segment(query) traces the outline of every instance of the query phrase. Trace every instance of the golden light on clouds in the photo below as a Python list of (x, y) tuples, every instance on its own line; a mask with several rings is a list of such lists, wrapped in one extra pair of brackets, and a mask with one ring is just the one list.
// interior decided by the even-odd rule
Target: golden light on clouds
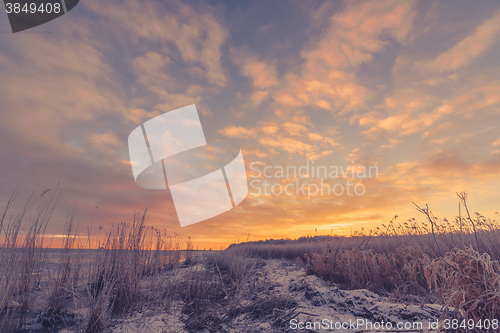
[[(428, 203), (436, 216), (452, 218), (457, 214), (456, 192), (469, 192), (471, 208), (486, 215), (495, 213), (500, 192), (500, 79), (500, 5), (496, 2), (457, 3), (405, 1), (312, 2), (304, 5), (266, 2), (204, 4), (127, 0), (119, 4), (88, 0), (57, 20), (21, 33), (0, 35), (1, 181), (3, 203), (18, 185), (24, 195), (49, 188), (63, 192), (48, 232), (56, 238), (63, 233), (66, 209), (76, 201), (82, 238), (97, 207), (94, 224), (109, 228), (111, 223), (130, 222), (134, 211), (149, 210), (149, 225), (191, 238), (196, 247), (221, 248), (237, 241), (273, 238), (292, 238), (310, 234), (349, 234), (352, 230), (373, 229), (397, 215), (402, 219), (418, 216), (411, 202)], [(243, 202), (234, 209), (203, 222), (181, 229), (170, 192), (140, 189), (134, 184), (127, 146), (127, 137), (136, 126), (161, 114), (191, 104), (196, 104), (207, 141), (227, 140), (241, 146), (249, 180), (260, 180)], [(257, 177), (252, 167), (300, 167), (312, 162), (317, 167), (378, 166), (377, 177)], [(345, 185), (347, 181), (364, 188), (363, 195), (310, 195), (295, 190), (301, 186), (316, 189)], [(264, 194), (264, 180), (269, 191), (287, 187), (291, 194)]]

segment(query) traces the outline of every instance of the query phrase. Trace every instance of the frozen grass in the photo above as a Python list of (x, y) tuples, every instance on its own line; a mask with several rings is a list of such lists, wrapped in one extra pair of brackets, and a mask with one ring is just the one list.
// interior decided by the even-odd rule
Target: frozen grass
[(464, 250), (457, 249), (446, 254), (444, 258), (436, 258), (426, 269), (426, 276), (429, 286), (438, 292), (446, 302), (444, 306), (451, 307), (461, 310), (465, 319), (473, 319), (476, 323), (481, 319), (498, 319), (500, 316), (500, 269), (498, 261), (492, 261), (489, 255), (486, 253), (481, 254), (471, 248)]
[[(168, 286), (160, 297), (182, 301), (182, 308), (180, 309), (186, 330), (190, 332), (220, 332), (232, 324), (238, 317), (247, 315), (254, 321), (269, 321), (275, 326), (283, 325), (282, 318), (297, 305), (296, 301), (284, 294), (269, 296), (269, 288), (273, 284), (264, 277), (259, 278), (255, 274), (256, 268), (266, 265), (263, 260), (242, 257), (225, 253), (207, 255), (196, 258), (186, 275), (169, 278)], [(251, 297), (252, 302), (244, 301)]]
[[(50, 273), (47, 269), (45, 230), (58, 198), (54, 195), (35, 209), (34, 205), (48, 195), (44, 192), (38, 197), (30, 196), (17, 216), (8, 216), (17, 191), (8, 202), (0, 222), (0, 309), (0, 331), (11, 332), (24, 326), (29, 316), (34, 317), (34, 305), (42, 280), (48, 281), (48, 293), (43, 299), (42, 317), (47, 327), (55, 331), (65, 325), (63, 316), (71, 309), (80, 308), (86, 311), (86, 321), (71, 329), (81, 332), (92, 333), (104, 331), (112, 319), (151, 307), (156, 311), (179, 312), (187, 331), (196, 332), (207, 329), (217, 331), (231, 324), (234, 319), (247, 315), (255, 321), (265, 320), (279, 326), (297, 303), (285, 295), (256, 298), (250, 302), (244, 300), (246, 295), (264, 295), (272, 281), (264, 281), (255, 276), (256, 269), (266, 264), (262, 259), (272, 258), (298, 260), (309, 274), (313, 274), (346, 288), (366, 288), (376, 292), (401, 297), (414, 295), (422, 299), (440, 299), (445, 306), (458, 309), (464, 318), (498, 318), (500, 311), (499, 224), (477, 213), (472, 217), (469, 213), (466, 194), (460, 193), (459, 198), (466, 214), (457, 216), (453, 222), (435, 218), (427, 207), (416, 206), (426, 222), (418, 222), (414, 219), (396, 225), (396, 217), (387, 224), (369, 232), (357, 233), (350, 237), (327, 236), (305, 237), (295, 240), (272, 240), (232, 245), (221, 253), (206, 254), (202, 257), (192, 257), (190, 252), (181, 262), (181, 248), (193, 249), (190, 239), (167, 236), (166, 230), (158, 230), (147, 226), (147, 212), (135, 214), (132, 223), (120, 223), (107, 231), (105, 242), (94, 244), (92, 226), (88, 230), (87, 245), (77, 244), (76, 239), (78, 224), (74, 223), (75, 209), (68, 210), (65, 234), (57, 271)], [(171, 276), (168, 272), (182, 264), (188, 270), (184, 276)], [(84, 270), (83, 250), (100, 248), (91, 252), (93, 256)]]
[(141, 281), (147, 277), (154, 277), (161, 273), (174, 267), (180, 263), (181, 257), (180, 252), (183, 240), (179, 237), (167, 237), (165, 232), (147, 226), (147, 210), (142, 214), (135, 214), (132, 224), (121, 223), (108, 232), (106, 240), (97, 252), (90, 270), (90, 276), (87, 291), (88, 306), (90, 310), (90, 315), (84, 331), (89, 333), (98, 332), (105, 328), (109, 318), (129, 313), (135, 305), (148, 296), (150, 284), (145, 284)]
[(362, 288), (381, 293), (393, 292), (397, 295), (411, 294), (416, 295), (425, 295), (428, 289), (424, 274), (425, 268), (431, 261), (424, 247), (417, 244), (410, 246), (401, 246), (394, 251), (382, 253), (376, 253), (372, 249), (366, 250), (355, 248), (348, 250), (339, 250), (329, 245), (324, 251), (306, 254), (306, 259), (303, 263), (307, 271), (324, 279), (338, 284), (344, 288), (351, 289), (357, 289)]
[[(7, 203), (3, 215), (0, 220), (0, 300), (0, 332), (11, 332), (22, 327), (26, 324), (28, 312), (41, 304), (33, 304), (38, 294), (42, 280), (47, 281), (49, 289), (42, 296), (42, 325), (53, 330), (66, 325), (63, 317), (71, 302), (73, 307), (85, 308), (88, 313), (87, 322), (80, 326), (78, 331), (99, 332), (105, 328), (110, 317), (128, 313), (147, 291), (142, 288), (141, 280), (145, 277), (153, 277), (180, 264), (184, 239), (178, 236), (167, 236), (165, 230), (161, 231), (147, 226), (147, 210), (142, 214), (135, 214), (132, 224), (122, 223), (108, 231), (106, 240), (93, 253), (88, 269), (82, 271), (83, 251), (92, 248), (98, 244), (92, 244), (91, 229), (88, 230), (89, 238), (87, 246), (76, 245), (77, 226), (74, 222), (75, 208), (73, 207), (68, 211), (65, 234), (59, 260), (58, 270), (54, 272), (47, 269), (47, 243), (44, 247), (45, 230), (57, 202), (58, 196), (54, 195), (38, 207), (33, 208), (48, 191), (36, 197), (32, 194), (25, 203), (16, 216), (9, 216), (9, 211), (18, 194), (16, 190)], [(192, 248), (192, 244), (187, 239), (187, 246)]]
[[(273, 240), (234, 244), (225, 251), (236, 255), (254, 257), (296, 259), (301, 263), (309, 274), (315, 274), (324, 279), (349, 289), (365, 288), (377, 292), (402, 297), (415, 295), (429, 300), (440, 296), (444, 304), (458, 308), (476, 319), (484, 315), (496, 313), (500, 307), (500, 291), (498, 287), (498, 261), (500, 257), (500, 228), (498, 221), (489, 219), (478, 213), (471, 217), (467, 204), (467, 194), (458, 192), (458, 197), (465, 212), (465, 217), (460, 212), (453, 222), (446, 219), (441, 220), (433, 216), (428, 207), (422, 208), (416, 205), (418, 211), (426, 218), (426, 222), (418, 222), (415, 218), (396, 225), (397, 215), (387, 224), (366, 233), (357, 233), (350, 237), (323, 236), (305, 237), (295, 240)], [(442, 292), (435, 294), (431, 288), (432, 285)], [(476, 278), (480, 283), (475, 284)]]
[(33, 300), (32, 291), (38, 287), (41, 277), (41, 272), (45, 259), (43, 248), (43, 240), (45, 229), (58, 199), (54, 195), (44, 206), (36, 208), (35, 213), (30, 220), (29, 226), (24, 230), (23, 221), (30, 210), (40, 197), (45, 195), (47, 191), (43, 192), (39, 197), (30, 196), (16, 216), (9, 216), (9, 210), (19, 192), (15, 191), (7, 203), (3, 215), (0, 220), (0, 237), (4, 240), (0, 250), (0, 330), (9, 331), (16, 327), (24, 325), (26, 321), (26, 316)]

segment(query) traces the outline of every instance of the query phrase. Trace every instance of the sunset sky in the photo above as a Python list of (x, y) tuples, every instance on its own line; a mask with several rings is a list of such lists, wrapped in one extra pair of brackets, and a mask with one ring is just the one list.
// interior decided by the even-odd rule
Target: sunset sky
[[(213, 1), (114, 1), (82, 0), (71, 12), (41, 26), (13, 34), (3, 8), (0, 14), (0, 193), (2, 207), (17, 186), (20, 191), (12, 212), (32, 193), (51, 189), (62, 194), (47, 230), (47, 236), (57, 238), (63, 231), (67, 212), (75, 202), (80, 235), (85, 235), (97, 205), (94, 224), (96, 235), (119, 222), (132, 222), (133, 212), (149, 208), (149, 225), (191, 238), (195, 247), (219, 249), (235, 242), (273, 238), (294, 238), (307, 235), (336, 234), (348, 235), (353, 231), (374, 229), (398, 215), (401, 222), (413, 217), (423, 220), (411, 202), (429, 205), (435, 216), (453, 219), (459, 213), (456, 192), (468, 192), (470, 209), (493, 219), (498, 219), (500, 187), (500, 7), (499, 1)], [(135, 184), (130, 163), (127, 139), (133, 129), (157, 115), (195, 103), (208, 141), (226, 140), (238, 144), (242, 150), (250, 186), (247, 198), (236, 208), (208, 220), (181, 228), (169, 190), (144, 190)], [(370, 177), (275, 177), (277, 169), (313, 165), (329, 169), (376, 167), (379, 173)], [(363, 189), (363, 194), (324, 195), (297, 192), (294, 185), (316, 186), (326, 184), (344, 186), (348, 180)], [(264, 193), (264, 180), (277, 189), (293, 184), (292, 195)], [(269, 178), (259, 175), (267, 165)]]

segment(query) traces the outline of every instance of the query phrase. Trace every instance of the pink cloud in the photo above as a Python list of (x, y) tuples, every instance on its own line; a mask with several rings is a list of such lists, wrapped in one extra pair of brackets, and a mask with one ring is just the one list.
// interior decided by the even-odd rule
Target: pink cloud
[(463, 39), (448, 50), (437, 57), (433, 60), (429, 61), (418, 62), (416, 66), (435, 72), (442, 72), (456, 70), (462, 67), (469, 65), (472, 61), (480, 56), (494, 44), (498, 41), (498, 36), (500, 33), (500, 12), (498, 12), (491, 18), (486, 20), (479, 26), (468, 36)]
[(341, 113), (348, 110), (353, 110), (365, 103), (369, 94), (369, 90), (358, 83), (353, 72), (354, 67), (371, 60), (374, 53), (381, 53), (388, 45), (387, 36), (392, 36), (402, 44), (407, 39), (413, 25), (414, 12), (411, 1), (385, 1), (381, 3), (358, 3), (349, 5), (341, 12), (331, 17), (328, 29), (320, 39), (302, 52), (304, 62), (300, 75), (288, 73), (285, 77), (285, 87), (276, 92), (276, 101), (284, 105), (293, 106), (315, 105), (321, 108)]
[(258, 59), (256, 54), (246, 49), (232, 49), (231, 52), (232, 58), (235, 63), (240, 66), (242, 75), (251, 79), (255, 88), (262, 89), (269, 88), (277, 84), (276, 71), (273, 63), (267, 63)]
[(223, 135), (231, 137), (255, 137), (256, 133), (256, 130), (254, 129), (249, 130), (242, 127), (235, 126), (231, 126), (221, 129), (220, 131)]

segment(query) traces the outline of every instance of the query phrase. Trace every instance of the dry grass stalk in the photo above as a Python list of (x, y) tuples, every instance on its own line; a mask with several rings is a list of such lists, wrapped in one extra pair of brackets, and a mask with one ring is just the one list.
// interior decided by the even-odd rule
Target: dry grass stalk
[(437, 258), (426, 268), (425, 275), (428, 282), (429, 286), (439, 292), (445, 302), (444, 307), (453, 307), (462, 311), (466, 319), (471, 318), (477, 322), (479, 319), (494, 318), (500, 318), (500, 269), (499, 262), (493, 259), (486, 253), (481, 254), (470, 247), (465, 250), (456, 249), (447, 253), (444, 258)]
[(41, 277), (41, 271), (45, 260), (43, 244), (44, 236), (47, 224), (51, 216), (58, 198), (54, 195), (42, 206), (37, 208), (34, 215), (26, 227), (25, 219), (27, 214), (36, 202), (50, 190), (44, 191), (39, 197), (34, 197), (34, 193), (28, 198), (15, 217), (11, 215), (7, 221), (8, 212), (18, 194), (17, 189), (8, 201), (0, 222), (0, 235), (3, 239), (3, 243), (0, 249), (0, 331), (8, 332), (25, 324), (28, 311), (31, 305), (33, 291), (38, 287)]
[[(70, 210), (58, 273), (53, 278), (53, 297), (49, 298), (46, 313), (57, 313), (66, 305), (59, 301), (72, 293), (79, 302), (87, 302), (89, 315), (83, 329), (89, 333), (96, 333), (105, 329), (109, 319), (132, 311), (144, 300), (168, 310), (174, 302), (182, 301), (187, 329), (193, 332), (205, 329), (219, 330), (241, 314), (260, 317), (282, 324), (295, 305), (291, 300), (280, 297), (270, 300), (257, 299), (253, 304), (240, 304), (241, 295), (258, 293), (260, 289), (253, 272), (261, 263), (254, 257), (294, 259), (299, 258), (309, 272), (350, 288), (364, 288), (386, 293), (426, 295), (429, 283), (440, 290), (447, 306), (458, 308), (474, 319), (498, 316), (500, 288), (498, 284), (500, 249), (498, 243), (500, 228), (497, 223), (477, 213), (472, 218), (466, 205), (466, 195), (462, 194), (461, 199), (467, 211), (468, 223), (463, 224), (461, 215), (452, 222), (435, 218), (426, 210), (430, 225), (412, 220), (395, 225), (396, 215), (383, 230), (355, 232), (352, 237), (325, 236), (303, 237), (297, 240), (274, 240), (234, 245), (223, 253), (212, 256), (202, 265), (187, 252), (185, 263), (192, 263), (194, 269), (182, 279), (168, 279), (160, 273), (179, 265), (184, 241), (179, 235), (168, 236), (166, 230), (161, 231), (147, 226), (147, 210), (142, 214), (135, 214), (132, 224), (122, 223), (108, 231), (104, 244), (94, 251), (88, 274), (82, 276), (80, 246), (75, 246), (77, 233), (73, 223), (74, 211)], [(0, 331), (10, 331), (24, 324), (45, 262), (43, 244), (45, 228), (54, 208), (54, 196), (45, 208), (40, 209), (27, 227), (23, 227), (23, 219), (36, 200), (31, 196), (15, 218), (7, 214), (17, 193), (9, 201), (0, 222), (0, 233), (3, 243), (0, 251)], [(474, 244), (486, 253), (481, 255), (466, 245)], [(194, 248), (189, 238), (184, 245), (189, 251)], [(442, 249), (459, 248), (442, 256)], [(272, 319), (269, 312), (258, 312), (263, 308), (273, 309)], [(88, 251), (91, 247), (91, 232), (88, 228)], [(82, 286), (86, 286), (86, 292), (81, 293)]]
[[(97, 332), (103, 330), (109, 317), (130, 311), (136, 302), (140, 300), (144, 292), (141, 280), (144, 276), (153, 276), (178, 264), (181, 259), (180, 250), (184, 240), (179, 236), (169, 237), (165, 233), (146, 226), (147, 210), (141, 215), (135, 213), (132, 225), (122, 224), (109, 232), (107, 241), (100, 250), (93, 250), (94, 256), (90, 261), (89, 270), (82, 273), (83, 247), (76, 244), (77, 230), (74, 221), (76, 206), (68, 210), (66, 229), (57, 272), (53, 273), (46, 266), (46, 249), (44, 245), (45, 231), (59, 196), (54, 195), (42, 206), (38, 207), (30, 220), (25, 222), (28, 213), (40, 197), (46, 194), (48, 190), (36, 198), (33, 193), (19, 210), (17, 216), (9, 216), (9, 212), (19, 192), (15, 191), (7, 203), (0, 221), (0, 328), (0, 332), (10, 332), (25, 325), (27, 316), (33, 305), (35, 294), (43, 275), (49, 281), (50, 291), (45, 299), (47, 304), (41, 314), (48, 322), (66, 312), (65, 306), (87, 303), (89, 313), (87, 324), (82, 327), (86, 332)], [(91, 231), (89, 227), (87, 251), (92, 248)], [(73, 296), (73, 300), (67, 300), (67, 296)]]

